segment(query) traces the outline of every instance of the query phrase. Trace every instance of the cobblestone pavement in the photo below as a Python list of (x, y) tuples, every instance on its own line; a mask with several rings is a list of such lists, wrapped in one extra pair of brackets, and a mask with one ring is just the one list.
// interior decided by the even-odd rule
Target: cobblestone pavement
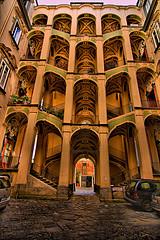
[(160, 240), (160, 217), (153, 213), (142, 212), (142, 211), (133, 209), (128, 203), (104, 202), (99, 202), (96, 196), (92, 196), (88, 197), (84, 196), (76, 196), (72, 199), (67, 201), (27, 200), (11, 200), (10, 205), (5, 210), (0, 213), (0, 240), (79, 240), (125, 240)]

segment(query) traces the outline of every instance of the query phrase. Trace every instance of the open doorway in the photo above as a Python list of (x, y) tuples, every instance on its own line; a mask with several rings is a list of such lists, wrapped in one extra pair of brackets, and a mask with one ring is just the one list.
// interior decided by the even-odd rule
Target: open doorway
[(95, 168), (93, 163), (90, 159), (86, 158), (82, 158), (76, 163), (75, 168), (74, 180), (75, 186), (75, 194), (87, 194), (92, 193), (94, 192), (95, 176)]

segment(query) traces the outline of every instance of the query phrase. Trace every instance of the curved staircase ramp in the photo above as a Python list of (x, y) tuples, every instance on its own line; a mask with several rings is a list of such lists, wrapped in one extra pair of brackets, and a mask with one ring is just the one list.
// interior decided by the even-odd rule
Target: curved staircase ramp
[(37, 173), (36, 171), (32, 170), (31, 171), (31, 175), (35, 177), (44, 183), (52, 187), (53, 188), (57, 189), (58, 184), (56, 184), (58, 183), (53, 180), (52, 181)]

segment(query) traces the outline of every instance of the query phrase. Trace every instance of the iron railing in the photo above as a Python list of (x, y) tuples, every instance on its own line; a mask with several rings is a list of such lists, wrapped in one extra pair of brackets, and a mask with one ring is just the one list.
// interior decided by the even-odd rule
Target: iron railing
[(56, 105), (57, 106), (46, 105), (42, 105), (40, 104), (38, 108), (39, 108), (40, 111), (43, 111), (56, 116), (57, 117), (58, 117), (62, 120), (64, 116), (64, 104)]
[(130, 104), (124, 105), (121, 107), (117, 107), (113, 105), (109, 104), (107, 104), (107, 112), (108, 118), (113, 118), (119, 116), (123, 114), (128, 113), (132, 111), (133, 111), (133, 106), (130, 102)]
[(144, 100), (140, 101), (142, 102), (142, 107), (145, 108), (149, 108), (160, 109), (160, 101), (145, 100)]

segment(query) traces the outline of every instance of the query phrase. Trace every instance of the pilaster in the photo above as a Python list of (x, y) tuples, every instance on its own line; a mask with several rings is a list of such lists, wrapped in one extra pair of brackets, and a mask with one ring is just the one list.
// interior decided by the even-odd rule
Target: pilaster
[(106, 99), (106, 95), (105, 80), (105, 76), (101, 76), (101, 78), (99, 75), (98, 80), (98, 104), (99, 120), (100, 124), (106, 124), (107, 122), (107, 114)]
[(135, 113), (135, 117), (137, 132), (138, 141), (139, 145), (140, 157), (141, 162), (140, 163), (140, 168), (141, 178), (151, 179), (153, 178), (152, 171), (152, 167), (151, 160), (147, 138), (144, 124), (144, 120), (142, 110), (137, 110)]
[(42, 88), (43, 90), (43, 81), (45, 70), (45, 63), (42, 64), (44, 65), (40, 65), (37, 70), (37, 74), (34, 86), (33, 94), (32, 99), (32, 104), (38, 104), (40, 103)]
[(111, 196), (110, 179), (110, 172), (109, 159), (108, 144), (107, 129), (101, 127), (99, 135), (100, 143), (100, 163), (100, 200), (105, 200), (113, 198)]
[(31, 158), (33, 145), (35, 134), (35, 125), (37, 117), (37, 113), (33, 111), (29, 114), (28, 118), (28, 122), (25, 134), (24, 139), (22, 146), (20, 157), (18, 172), (16, 184), (26, 184), (27, 182), (27, 178), (30, 168), (31, 162)]
[(70, 123), (72, 119), (72, 115), (73, 103), (73, 87), (74, 81), (71, 75), (70, 77), (68, 74), (66, 82), (66, 90), (65, 101), (64, 116), (64, 123)]
[(70, 144), (71, 132), (69, 128), (69, 127), (66, 126), (63, 133), (62, 153), (61, 155), (60, 170), (59, 180), (58, 191), (58, 198), (68, 198), (69, 188), (70, 169)]

